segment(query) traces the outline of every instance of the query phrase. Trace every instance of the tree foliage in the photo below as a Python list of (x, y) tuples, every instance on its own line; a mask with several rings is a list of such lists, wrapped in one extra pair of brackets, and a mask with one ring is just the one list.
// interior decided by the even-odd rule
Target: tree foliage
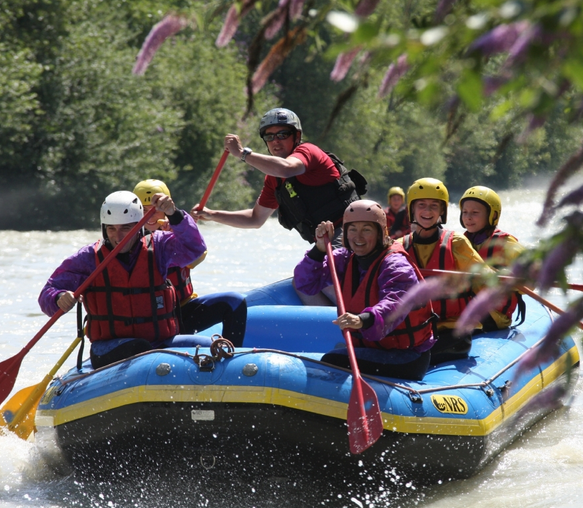
[[(276, 105), (293, 109), (302, 119), (305, 138), (340, 156), (348, 166), (358, 168), (369, 180), (370, 197), (383, 201), (387, 187), (398, 185), (407, 188), (415, 178), (431, 176), (443, 179), (454, 193), (479, 183), (499, 188), (517, 184), (524, 175), (550, 172), (578, 145), (580, 132), (571, 123), (577, 116), (579, 98), (572, 88), (561, 90), (560, 102), (546, 100), (559, 84), (548, 85), (536, 65), (510, 78), (499, 74), (507, 60), (505, 53), (483, 55), (467, 48), (501, 24), (518, 22), (520, 17), (501, 18), (502, 2), (439, 3), (449, 12), (438, 20), (435, 1), (303, 2), (299, 0), (233, 3), (219, 0), (202, 3), (191, 0), (18, 0), (8, 0), (0, 13), (0, 113), (0, 178), (3, 198), (8, 210), (0, 221), (0, 228), (75, 228), (96, 224), (96, 209), (106, 193), (121, 188), (131, 189), (138, 180), (154, 177), (166, 180), (179, 204), (187, 209), (198, 201), (222, 152), (222, 139), (227, 132), (235, 132), (254, 149), (266, 151), (256, 132), (259, 116)], [(251, 206), (261, 187), (263, 176), (230, 157), (212, 196), (212, 207), (232, 209)], [(137, 54), (152, 27), (170, 12), (186, 18), (186, 28), (163, 44), (142, 77), (130, 74)], [(238, 18), (231, 42), (217, 48), (223, 21)], [(545, 116), (532, 133), (520, 137), (534, 111)], [(577, 76), (578, 63), (572, 57), (562, 73)], [(68, 213), (52, 217), (55, 202)], [(249, 93), (262, 79), (266, 83), (258, 93)], [(388, 80), (385, 74), (392, 64), (393, 71)]]
[[(105, 195), (120, 188), (131, 189), (140, 180), (153, 177), (176, 183), (177, 195), (185, 201), (185, 209), (195, 203), (222, 151), (222, 138), (227, 130), (235, 130), (244, 111), (245, 101), (243, 86), (244, 65), (236, 49), (217, 52), (212, 40), (190, 30), (166, 47), (146, 77), (133, 76), (131, 71), (142, 36), (148, 31), (154, 15), (161, 17), (163, 13), (154, 2), (118, 2), (116, 8), (97, 0), (33, 0), (8, 4), (0, 20), (3, 72), (0, 78), (0, 106), (3, 116), (0, 132), (0, 177), (2, 181), (2, 195), (7, 211), (0, 220), (0, 228), (78, 228), (96, 225), (99, 206)], [(239, 166), (218, 187), (217, 198), (239, 194), (239, 201), (250, 202), (251, 194), (235, 181), (243, 168)], [(167, 8), (186, 4), (167, 2)], [(47, 213), (56, 209), (62, 212), (56, 215)], [(194, 10), (194, 1), (186, 6)]]

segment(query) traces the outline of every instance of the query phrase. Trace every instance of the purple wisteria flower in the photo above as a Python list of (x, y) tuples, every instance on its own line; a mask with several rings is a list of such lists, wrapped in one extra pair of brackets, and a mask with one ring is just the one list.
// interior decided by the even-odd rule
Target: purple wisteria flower
[(507, 298), (508, 292), (510, 288), (501, 285), (496, 287), (486, 288), (480, 291), (469, 303), (460, 316), (456, 323), (455, 332), (458, 337), (472, 332), (481, 321), (488, 315), (491, 310), (494, 310), (504, 303)]
[(555, 208), (557, 209), (564, 206), (573, 205), (580, 205), (583, 201), (583, 185), (577, 189), (571, 192), (562, 198)]
[(337, 82), (342, 80), (346, 75), (358, 53), (360, 51), (360, 47), (356, 47), (348, 52), (339, 54), (336, 60), (335, 65), (330, 75), (330, 77), (332, 80)]
[(139, 52), (132, 73), (138, 75), (143, 75), (158, 49), (167, 38), (177, 33), (188, 25), (188, 20), (183, 16), (173, 14), (169, 14), (163, 18), (163, 20), (156, 24), (152, 29), (145, 40)]
[(524, 144), (532, 133), (544, 125), (547, 119), (546, 116), (542, 116), (531, 114), (530, 113), (527, 126), (519, 136), (518, 135), (517, 142), (519, 144)]
[(531, 25), (521, 32), (516, 40), (509, 50), (509, 54), (508, 58), (503, 64), (502, 69), (509, 69), (524, 61), (527, 52), (533, 42), (540, 40), (543, 33), (542, 29), (540, 25)]
[(290, 9), (290, 16), (292, 20), (295, 20), (299, 18), (302, 12), (305, 1), (306, 0), (291, 0)]
[(509, 77), (495, 76), (486, 76), (483, 80), (483, 92), (485, 96), (489, 96), (496, 92), (498, 89), (508, 81)]
[(559, 187), (575, 173), (580, 169), (583, 164), (583, 146), (567, 160), (555, 174), (549, 186), (542, 213), (537, 222), (537, 226), (544, 226), (553, 215), (555, 210), (554, 205), (554, 199)]
[(407, 61), (407, 55), (404, 54), (398, 57), (397, 63), (391, 63), (384, 77), (378, 92), (378, 97), (381, 98), (387, 96), (409, 68)]
[(565, 266), (571, 262), (577, 251), (578, 247), (578, 242), (574, 237), (569, 236), (546, 255), (541, 266), (537, 282), (540, 288), (543, 292), (548, 290), (553, 284), (556, 279), (558, 274)]
[(355, 9), (354, 14), (361, 17), (366, 17), (374, 12), (380, 0), (360, 0)]
[(218, 48), (223, 47), (228, 44), (235, 34), (239, 25), (240, 18), (239, 15), (239, 11), (236, 5), (232, 5), (229, 9), (225, 18), (224, 23), (218, 36), (215, 43)]
[(571, 328), (578, 325), (583, 315), (583, 299), (579, 299), (576, 303), (571, 306), (568, 311), (557, 318), (550, 327), (544, 339), (538, 347), (531, 349), (522, 359), (519, 363), (515, 376), (517, 378), (523, 373), (537, 367), (542, 363), (557, 357), (558, 351), (558, 341), (566, 335)]
[(266, 23), (265, 34), (265, 38), (268, 40), (272, 39), (282, 27), (286, 19), (287, 14), (288, 10), (288, 6), (289, 0), (280, 0), (278, 7), (275, 11), (271, 13), (267, 22)]
[(228, 44), (235, 34), (238, 28), (240, 20), (252, 9), (256, 1), (257, 0), (244, 0), (239, 11), (239, 7), (236, 3), (231, 6), (228, 11), (222, 28), (217, 38), (215, 43), (217, 47), (223, 47)]
[(460, 277), (442, 276), (444, 277), (434, 277), (424, 280), (417, 284), (408, 291), (395, 311), (390, 314), (385, 320), (387, 325), (397, 321), (404, 316), (408, 314), (414, 309), (425, 305), (430, 301), (453, 296), (459, 293), (459, 287)]
[(455, 0), (440, 0), (436, 8), (434, 19), (436, 23), (441, 23), (444, 18), (451, 12)]
[(521, 34), (531, 26), (528, 21), (520, 21), (512, 24), (499, 25), (473, 42), (469, 48), (470, 52), (476, 51), (481, 53), (485, 56), (489, 56), (504, 52), (510, 51), (513, 46), (516, 42)]
[(520, 421), (521, 417), (529, 413), (538, 411), (542, 409), (548, 409), (553, 410), (561, 408), (564, 404), (563, 400), (568, 392), (568, 384), (563, 383), (552, 387), (538, 394), (532, 399), (522, 408), (517, 413), (517, 419)]

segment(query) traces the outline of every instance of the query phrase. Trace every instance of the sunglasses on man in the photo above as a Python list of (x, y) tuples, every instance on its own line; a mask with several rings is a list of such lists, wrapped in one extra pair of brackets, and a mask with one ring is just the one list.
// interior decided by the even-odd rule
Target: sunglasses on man
[(263, 140), (267, 142), (271, 142), (272, 141), (276, 138), (279, 140), (284, 140), (291, 136), (293, 132), (289, 130), (283, 130), (276, 133), (265, 133), (262, 137)]

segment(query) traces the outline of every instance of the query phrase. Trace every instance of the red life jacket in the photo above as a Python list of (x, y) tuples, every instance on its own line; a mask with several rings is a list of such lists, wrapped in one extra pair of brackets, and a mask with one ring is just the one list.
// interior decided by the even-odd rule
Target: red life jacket
[[(354, 254), (350, 257), (342, 285), (343, 298), (347, 311), (356, 314), (361, 313), (365, 308), (370, 307), (379, 302), (379, 295), (378, 274), (381, 264), (385, 257), (398, 253), (405, 256), (415, 271), (419, 280), (424, 280), (418, 268), (411, 261), (408, 255), (399, 243), (394, 243), (387, 249), (383, 250), (369, 268), (360, 283), (358, 283), (359, 276), (357, 263)], [(357, 347), (366, 347), (382, 349), (405, 349), (418, 346), (430, 338), (433, 330), (432, 323), (435, 317), (430, 302), (422, 307), (411, 311), (404, 321), (380, 341), (371, 341), (357, 338), (351, 333), (353, 345)], [(354, 293), (353, 284), (358, 284)]]
[[(504, 244), (511, 235), (496, 228), (490, 238), (483, 243), (478, 251), (481, 257), (485, 260), (493, 258), (496, 260), (504, 261)], [(510, 318), (512, 318), (514, 312), (518, 305), (521, 298), (518, 292), (512, 292), (506, 302), (496, 309)], [(505, 264), (498, 263), (493, 266), (498, 269), (506, 265)]]
[(476, 249), (484, 260), (494, 258), (503, 262), (494, 265), (494, 268), (499, 268), (505, 266), (504, 247), (507, 240), (511, 235), (498, 229), (495, 229), (492, 235), (484, 242), (482, 244), (479, 249)]
[(175, 288), (178, 300), (182, 303), (191, 299), (194, 290), (190, 275), (190, 269), (187, 267), (179, 268), (181, 267), (169, 267), (167, 277)]
[[(135, 265), (130, 274), (116, 258), (99, 274), (86, 292), (83, 300), (87, 313), (87, 335), (91, 341), (119, 338), (141, 338), (152, 342), (169, 338), (178, 333), (178, 322), (175, 315), (176, 294), (172, 285), (162, 277), (157, 267), (154, 255), (154, 245), (152, 234), (140, 239), (140, 251)], [(100, 241), (94, 245), (97, 266), (111, 251)]]
[[(390, 207), (385, 208), (385, 212), (387, 220), (387, 227), (390, 237), (394, 239), (399, 238), (408, 234), (411, 232), (411, 228), (407, 209), (404, 205), (396, 214)], [(402, 235), (396, 236), (396, 231), (400, 231)]]
[[(456, 270), (455, 258), (453, 252), (452, 243), (455, 231), (443, 229), (437, 245), (432, 254), (427, 264), (424, 268), (435, 270)], [(469, 286), (466, 290), (458, 294), (457, 297), (432, 301), (434, 311), (438, 316), (440, 321), (444, 321), (449, 318), (454, 318), (459, 317), (467, 305), (470, 299), (473, 295)], [(418, 262), (414, 247), (413, 237), (413, 233), (403, 238), (403, 245), (406, 251)]]

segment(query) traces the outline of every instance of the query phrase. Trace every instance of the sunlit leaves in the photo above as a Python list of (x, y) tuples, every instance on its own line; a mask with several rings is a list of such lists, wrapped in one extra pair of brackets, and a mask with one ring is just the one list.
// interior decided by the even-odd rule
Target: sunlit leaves
[(26, 137), (32, 128), (30, 124), (36, 114), (40, 113), (40, 106), (38, 97), (34, 90), (43, 71), (42, 65), (34, 62), (33, 55), (28, 51), (10, 51), (6, 45), (0, 43), (0, 86), (0, 133), (3, 141), (0, 147), (0, 153), (10, 149), (11, 143), (27, 140)]
[(471, 111), (478, 111), (482, 103), (483, 93), (483, 83), (480, 75), (472, 70), (466, 70), (461, 77), (461, 78), (457, 87), (457, 93)]

